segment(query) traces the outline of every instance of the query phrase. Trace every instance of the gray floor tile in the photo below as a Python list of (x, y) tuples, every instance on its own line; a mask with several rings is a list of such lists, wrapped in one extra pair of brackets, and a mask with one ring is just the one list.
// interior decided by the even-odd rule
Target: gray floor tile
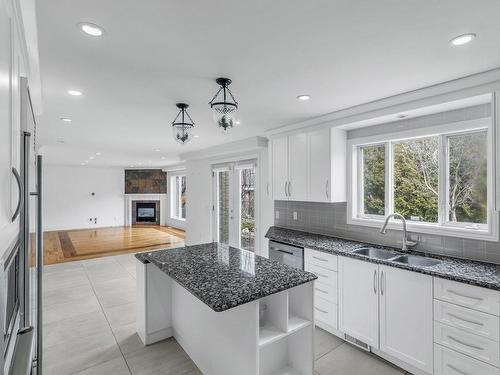
[(108, 280), (100, 282), (96, 282), (92, 284), (96, 295), (103, 307), (112, 307), (124, 304), (136, 302), (136, 283), (132, 276), (128, 275), (127, 277), (116, 279)]
[(64, 288), (75, 287), (83, 285), (89, 285), (90, 283), (88, 278), (82, 266), (78, 269), (70, 270), (66, 270), (59, 272), (51, 272), (43, 275), (43, 281), (44, 293)]
[(136, 315), (136, 308), (135, 303), (129, 303), (121, 305), (112, 307), (104, 307), (104, 312), (110, 325), (112, 329), (116, 329), (122, 326), (130, 324), (135, 323)]
[(109, 325), (102, 311), (98, 311), (79, 315), (66, 319), (60, 320), (44, 325), (43, 338), (44, 347), (46, 348), (61, 344), (73, 345), (73, 342), (88, 336), (92, 336), (104, 331), (111, 332)]
[(315, 366), (315, 370), (321, 375), (403, 375), (404, 371), (396, 368), (379, 358), (363, 351), (351, 345), (346, 343), (333, 350), (326, 354), (316, 361)]
[(49, 306), (54, 304), (63, 303), (69, 303), (76, 302), (82, 299), (88, 298), (95, 295), (90, 283), (71, 287), (61, 288), (55, 289), (44, 292), (44, 306)]
[(91, 295), (76, 301), (72, 301), (71, 303), (57, 303), (47, 306), (43, 306), (43, 320), (44, 324), (47, 324), (62, 321), (60, 320), (71, 318), (82, 314), (101, 311), (101, 307), (95, 295)]
[(314, 341), (315, 346), (314, 350), (315, 356), (315, 360), (321, 357), (332, 350), (345, 343), (345, 341), (325, 331), (320, 328), (316, 327), (315, 330), (315, 343)]
[(131, 371), (132, 375), (151, 375), (155, 374), (170, 375), (176, 375), (187, 374), (196, 369), (195, 365), (176, 341), (173, 338), (145, 347), (124, 356)]
[(144, 345), (139, 337), (137, 333), (136, 326), (136, 322), (125, 325), (122, 325), (118, 327), (111, 329), (114, 335), (123, 354), (127, 354), (143, 348), (144, 348)]
[(43, 274), (47, 274), (55, 272), (60, 272), (80, 269), (84, 266), (83, 265), (81, 261), (71, 261), (73, 262), (59, 263), (60, 264), (47, 265), (43, 267)]
[(44, 360), (43, 365), (44, 373), (54, 375), (62, 375), (71, 374), (111, 360), (117, 358), (121, 358), (122, 356), (114, 337), (111, 332), (103, 331), (94, 335), (83, 337), (77, 340), (73, 340), (71, 345), (66, 342), (44, 349)]
[(110, 361), (105, 362), (73, 374), (75, 375), (129, 375), (131, 374), (123, 357), (119, 357)]
[(88, 277), (92, 284), (110, 280), (128, 277), (131, 275), (121, 265), (114, 261), (110, 263), (102, 263), (104, 264), (94, 263), (89, 265), (85, 265), (85, 270)]

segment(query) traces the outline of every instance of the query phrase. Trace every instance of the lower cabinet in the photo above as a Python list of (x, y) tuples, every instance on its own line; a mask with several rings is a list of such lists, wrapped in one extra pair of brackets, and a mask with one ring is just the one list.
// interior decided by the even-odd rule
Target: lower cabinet
[(386, 354), (411, 366), (427, 373), (433, 373), (433, 322), (432, 277), (426, 275), (339, 256), (339, 329), (346, 334)]
[(378, 265), (373, 263), (368, 262), (345, 257), (339, 257), (339, 268), (338, 272), (339, 284), (339, 327), (340, 331), (361, 341), (374, 348), (378, 348), (378, 276)]
[(379, 297), (380, 309), (379, 327), (380, 331), (380, 350), (389, 355), (428, 373), (433, 373), (433, 290), (432, 277), (422, 274), (391, 267), (379, 265), (380, 277)]

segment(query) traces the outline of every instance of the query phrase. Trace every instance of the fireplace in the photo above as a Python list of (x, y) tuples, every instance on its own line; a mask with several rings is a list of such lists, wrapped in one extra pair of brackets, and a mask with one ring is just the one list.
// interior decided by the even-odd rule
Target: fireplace
[(132, 201), (132, 224), (145, 224), (160, 225), (160, 201)]

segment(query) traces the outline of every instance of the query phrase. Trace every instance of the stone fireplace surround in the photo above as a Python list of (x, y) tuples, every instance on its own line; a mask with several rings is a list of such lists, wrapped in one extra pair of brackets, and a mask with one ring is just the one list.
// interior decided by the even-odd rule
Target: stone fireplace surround
[(157, 202), (157, 208), (159, 204), (159, 208), (160, 216), (159, 225), (166, 225), (167, 217), (167, 194), (125, 194), (124, 196), (125, 208), (124, 206), (125, 214), (125, 226), (133, 226), (133, 219), (135, 204), (132, 203), (143, 202)]

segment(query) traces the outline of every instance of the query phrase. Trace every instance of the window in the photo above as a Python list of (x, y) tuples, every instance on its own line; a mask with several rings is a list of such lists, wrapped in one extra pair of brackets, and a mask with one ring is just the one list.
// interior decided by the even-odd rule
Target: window
[(498, 236), (497, 229), (497, 217), (492, 208), (492, 171), (490, 158), (493, 147), (493, 141), (489, 135), (490, 118), (484, 118), (477, 120), (471, 120), (440, 127), (438, 132), (431, 134), (425, 134), (425, 129), (418, 129), (402, 133), (351, 140), (352, 159), (351, 198), (349, 202), (349, 224), (379, 226), (387, 214), (396, 212), (402, 214), (407, 220), (410, 230), (423, 233), (433, 233), (482, 239), (494, 239)]
[(179, 220), (186, 220), (186, 175), (175, 175), (171, 177), (171, 218)]

